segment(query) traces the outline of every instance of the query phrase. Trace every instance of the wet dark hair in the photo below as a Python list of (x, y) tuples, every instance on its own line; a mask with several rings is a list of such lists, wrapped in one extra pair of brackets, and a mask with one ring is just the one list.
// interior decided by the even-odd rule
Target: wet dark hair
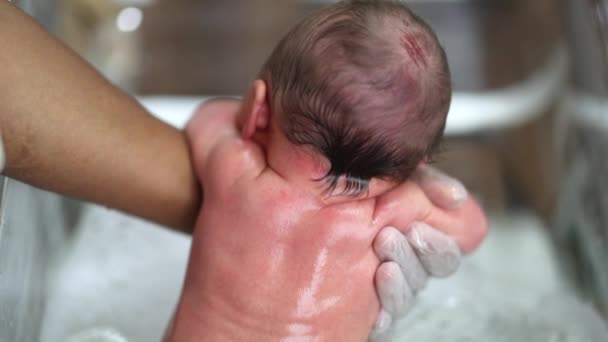
[(433, 31), (404, 4), (398, 1), (373, 0), (369, 1), (342, 1), (307, 17), (289, 32), (280, 42), (262, 69), (261, 77), (269, 83), (272, 95), (271, 106), (278, 119), (279, 126), (290, 142), (311, 147), (329, 160), (331, 168), (322, 180), (326, 182), (330, 193), (335, 190), (341, 177), (346, 179), (345, 195), (357, 195), (366, 191), (369, 180), (374, 177), (402, 182), (409, 176), (419, 163), (430, 156), (441, 140), (451, 99), (451, 81), (446, 56)]

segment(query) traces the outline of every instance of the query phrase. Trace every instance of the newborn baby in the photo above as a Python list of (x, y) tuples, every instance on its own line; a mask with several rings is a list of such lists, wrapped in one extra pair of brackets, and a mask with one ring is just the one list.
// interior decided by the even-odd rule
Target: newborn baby
[[(188, 128), (198, 133), (192, 138), (196, 171), (204, 186), (204, 203), (198, 220), (183, 294), (167, 339), (173, 341), (260, 340), (311, 341), (365, 341), (380, 308), (372, 280), (379, 261), (370, 246), (381, 227), (396, 225), (381, 198), (407, 179), (417, 166), (429, 158), (438, 145), (443, 133), (451, 95), (450, 77), (445, 55), (433, 32), (402, 3), (390, 1), (351, 1), (338, 3), (308, 17), (288, 33), (275, 49), (243, 100), (214, 100), (202, 106)], [(238, 325), (252, 328), (248, 336), (240, 336), (232, 330)], [(235, 243), (243, 240), (253, 242), (249, 244)], [(259, 240), (260, 235), (274, 237)]]

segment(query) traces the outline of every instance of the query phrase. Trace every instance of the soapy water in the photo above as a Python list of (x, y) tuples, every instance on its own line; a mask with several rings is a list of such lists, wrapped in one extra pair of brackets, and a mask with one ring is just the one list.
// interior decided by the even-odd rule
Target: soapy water
[[(396, 325), (394, 341), (475, 341), (608, 342), (608, 328), (591, 306), (576, 298), (563, 286), (555, 267), (556, 262), (549, 250), (548, 240), (541, 234), (536, 221), (527, 219), (492, 220), (492, 230), (487, 242), (477, 254), (465, 260), (459, 272), (449, 279), (431, 281), (428, 288), (422, 292), (410, 314)], [(187, 237), (106, 209), (89, 206), (84, 212), (81, 224), (63, 263), (57, 270), (51, 285), (41, 336), (41, 342), (137, 342), (160, 341), (177, 302), (184, 276), (190, 242)], [(501, 224), (509, 229), (500, 229)]]
[[(526, 289), (513, 289), (509, 291), (494, 284), (489, 284), (453, 291), (449, 287), (466, 283), (462, 278), (467, 272), (460, 272), (460, 279), (433, 283), (428, 290), (422, 293), (417, 304), (410, 313), (396, 328), (395, 341), (443, 341), (464, 342), (477, 341), (508, 342), (519, 341), (542, 342), (608, 342), (608, 329), (605, 323), (590, 304), (582, 301), (567, 293), (546, 294), (534, 299), (531, 294), (525, 295), (519, 294)], [(511, 296), (530, 297), (513, 300)]]
[(66, 339), (66, 342), (128, 342), (128, 340), (118, 332), (110, 328), (95, 328), (90, 330), (84, 331)]
[(160, 341), (177, 302), (185, 273), (190, 244), (190, 240), (184, 235), (170, 231), (107, 209), (96, 207), (87, 207), (84, 211), (76, 234), (62, 263), (55, 272), (55, 277), (50, 282), (49, 295), (41, 331), (41, 342), (63, 342), (71, 338), (70, 342), (107, 341), (126, 341), (137, 342)]

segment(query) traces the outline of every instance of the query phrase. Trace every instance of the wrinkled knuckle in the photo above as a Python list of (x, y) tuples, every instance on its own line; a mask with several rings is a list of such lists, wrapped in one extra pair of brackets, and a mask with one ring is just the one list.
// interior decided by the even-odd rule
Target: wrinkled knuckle
[(391, 258), (392, 254), (396, 248), (401, 234), (398, 230), (392, 227), (388, 227), (381, 230), (378, 234), (374, 242), (374, 249), (377, 255), (382, 259)]

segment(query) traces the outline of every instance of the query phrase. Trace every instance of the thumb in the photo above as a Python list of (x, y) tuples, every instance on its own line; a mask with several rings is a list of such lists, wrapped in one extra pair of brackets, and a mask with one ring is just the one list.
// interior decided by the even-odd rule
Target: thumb
[(425, 164), (421, 164), (415, 171), (412, 178), (422, 189), (428, 198), (437, 206), (445, 210), (455, 209), (461, 207), (467, 199), (468, 193), (466, 189), (460, 181), (451, 177), (435, 168)]

